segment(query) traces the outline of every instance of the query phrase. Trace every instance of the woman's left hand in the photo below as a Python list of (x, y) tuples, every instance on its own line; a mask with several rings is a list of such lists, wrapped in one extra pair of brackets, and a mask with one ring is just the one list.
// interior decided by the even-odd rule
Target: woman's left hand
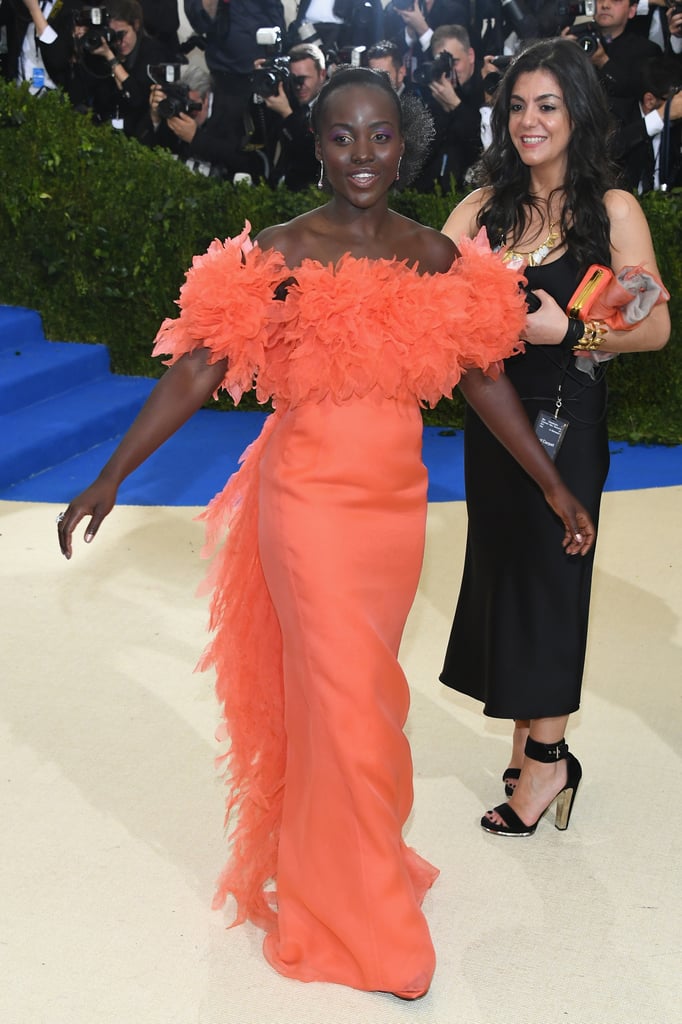
[(533, 293), (541, 302), (540, 307), (534, 312), (528, 315), (523, 334), (523, 338), (531, 345), (560, 345), (566, 333), (567, 325), (567, 314), (547, 292), (541, 289), (533, 289)]

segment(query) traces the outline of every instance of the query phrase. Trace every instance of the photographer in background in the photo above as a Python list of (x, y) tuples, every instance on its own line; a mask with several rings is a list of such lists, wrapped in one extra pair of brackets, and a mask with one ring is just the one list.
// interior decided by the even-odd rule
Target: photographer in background
[(297, 7), (297, 12), (287, 31), (287, 42), (290, 47), (303, 42), (317, 45), (328, 54), (332, 50), (344, 50), (359, 46), (370, 47), (383, 36), (383, 9), (381, 0), (301, 0)]
[(250, 79), (255, 61), (263, 56), (263, 52), (255, 37), (259, 29), (270, 26), (278, 28), (282, 33), (286, 30), (282, 0), (184, 0), (184, 11), (191, 26), (205, 41), (205, 60), (217, 94), (224, 98), (232, 123), (231, 132), (242, 132), (252, 93)]
[(669, 4), (666, 14), (666, 22), (668, 30), (668, 53), (682, 63), (682, 4), (681, 0), (674, 0)]
[(469, 168), (478, 161), (481, 151), (481, 117), (480, 110), (484, 103), (484, 92), (480, 73), (467, 31), (462, 25), (445, 25), (433, 32), (431, 47), (434, 61), (424, 63), (419, 70), (418, 77), (422, 97), (433, 117), (437, 135), (427, 162), (415, 185), (419, 191), (431, 191), (435, 183), (448, 192), (453, 178), (458, 189), (463, 188)]
[(169, 52), (176, 54), (180, 52), (180, 48), (178, 36), (179, 22), (178, 0), (140, 0), (142, 6), (145, 29), (150, 36), (159, 40)]
[(682, 68), (672, 55), (648, 59), (642, 69), (642, 94), (639, 100), (621, 107), (615, 147), (616, 159), (623, 172), (623, 187), (642, 194), (648, 191), (682, 186)]
[[(386, 40), (381, 40), (369, 48), (366, 54), (366, 64), (369, 69), (381, 71), (387, 74), (396, 93), (401, 97), (406, 93), (407, 87), (405, 83), (406, 69), (402, 61), (398, 46), (393, 42)], [(414, 92), (411, 87), (409, 91)]]
[(56, 88), (56, 84), (49, 75), (43, 57), (43, 51), (57, 40), (57, 31), (47, 22), (55, 7), (55, 3), (50, 0), (23, 0), (24, 10), (19, 10), (19, 6), (14, 5), (14, 36), (11, 60), (14, 75), (18, 85), (25, 81), (30, 82), (30, 92), (35, 95)]
[(649, 57), (661, 56), (661, 48), (631, 28), (630, 24), (637, 11), (637, 0), (596, 0), (596, 10), (593, 24), (571, 26), (561, 34), (575, 38), (588, 55), (606, 92), (612, 108), (614, 101), (627, 99), (639, 100), (642, 94), (641, 67)]
[(143, 145), (168, 149), (192, 171), (213, 177), (232, 178), (235, 173), (248, 174), (252, 181), (263, 176), (263, 164), (256, 152), (244, 152), (241, 146), (242, 140), (231, 135), (230, 118), (213, 89), (209, 73), (203, 67), (193, 66), (183, 69), (178, 83), (160, 84), (166, 65), (161, 65), (158, 69), (152, 66), (151, 72), (154, 77), (159, 73), (159, 83), (152, 86), (149, 99), (149, 114), (141, 121), (138, 131), (138, 139)]
[[(272, 167), (271, 182), (274, 186), (282, 184), (292, 191), (297, 191), (317, 182), (320, 175), (320, 165), (315, 155), (314, 138), (309, 125), (309, 106), (319, 93), (326, 78), (326, 62), (322, 50), (314, 44), (300, 44), (291, 48), (288, 54), (288, 74), (277, 76), (276, 91), (265, 89), (259, 94), (266, 112), (265, 123), (266, 140), (265, 147)], [(258, 70), (254, 78), (258, 81)]]
[(88, 26), (87, 17), (77, 16), (77, 23), (74, 29), (75, 61), (68, 92), (73, 104), (81, 110), (90, 110), (100, 123), (110, 123), (130, 136), (135, 136), (141, 119), (147, 114), (150, 83), (147, 66), (172, 60), (173, 55), (157, 40), (146, 35), (143, 24), (142, 8), (138, 0), (111, 0), (108, 7), (109, 17), (107, 26)]
[[(98, 122), (109, 123), (133, 136), (138, 118), (146, 112), (150, 82), (146, 73), (147, 63), (157, 63), (170, 58), (162, 44), (145, 36), (141, 8), (137, 0), (112, 0), (107, 7), (87, 6), (68, 0), (62, 0), (54, 5), (44, 28), (36, 16), (35, 25), (40, 37), (40, 52), (47, 74), (54, 84), (63, 88), (76, 108), (83, 112), (91, 111)], [(27, 5), (46, 7), (35, 0), (25, 0)]]
[[(393, 0), (386, 7), (384, 13), (384, 36), (398, 45), (407, 69), (407, 76), (410, 81), (420, 64), (428, 60), (432, 50), (432, 38), (435, 30), (446, 25), (456, 24), (465, 27), (475, 49), (478, 45), (481, 14), (480, 5), (468, 0)], [(482, 0), (484, 6), (490, 0)]]

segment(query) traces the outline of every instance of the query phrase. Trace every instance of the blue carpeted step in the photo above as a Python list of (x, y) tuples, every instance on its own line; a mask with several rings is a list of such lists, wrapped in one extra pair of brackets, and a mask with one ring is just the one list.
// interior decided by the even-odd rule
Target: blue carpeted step
[[(201, 409), (188, 422), (121, 485), (118, 498), (120, 503), (146, 505), (165, 504), (204, 506), (238, 467), (238, 458), (259, 433), (267, 413), (255, 411), (230, 413)], [(67, 503), (93, 480), (116, 447), (119, 437), (113, 437), (52, 467), (0, 489), (0, 500), (44, 501)]]
[(71, 389), (94, 378), (106, 375), (110, 372), (109, 355), (106, 346), (47, 341), (44, 337), (40, 315), (33, 311), (19, 307), (0, 306), (0, 414), (20, 409), (62, 391)]
[(108, 375), (0, 416), (0, 436), (4, 439), (0, 454), (0, 487), (4, 487), (65, 461), (74, 455), (121, 433), (125, 430), (154, 385), (155, 381), (145, 378)]
[(0, 356), (7, 349), (13, 346), (19, 347), (28, 343), (40, 341), (45, 341), (40, 314), (33, 310), (22, 307), (0, 305)]
[(94, 379), (106, 376), (110, 373), (109, 355), (106, 346), (43, 341), (36, 343), (26, 343), (11, 348), (5, 347), (0, 358), (0, 415), (30, 405)]

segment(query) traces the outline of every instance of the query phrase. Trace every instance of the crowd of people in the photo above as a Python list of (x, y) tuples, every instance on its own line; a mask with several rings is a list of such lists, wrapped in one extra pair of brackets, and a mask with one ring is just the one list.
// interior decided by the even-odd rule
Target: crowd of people
[(3, 73), (9, 80), (28, 82), (32, 93), (62, 87), (76, 107), (150, 145), (165, 147), (197, 172), (232, 180), (262, 181), (296, 191), (314, 184), (318, 177), (309, 122), (310, 105), (337, 65), (350, 64), (386, 70), (399, 93), (413, 93), (430, 112), (436, 130), (424, 167), (412, 187), (427, 192), (435, 187), (466, 189), (474, 183), (480, 158), (490, 142), (489, 126), (493, 99), (507, 64), (532, 40), (568, 34), (589, 57), (607, 98), (616, 133), (614, 153), (624, 187), (639, 192), (682, 185), (682, 4), (677, 0), (596, 0), (588, 18), (583, 0), (561, 5), (553, 0), (390, 0), (301, 0), (288, 25), (281, 0), (184, 0), (184, 10), (193, 34), (181, 44), (177, 5), (156, 0), (109, 0), (105, 7), (87, 6), (75, 0), (0, 0), (0, 21), (5, 45)]

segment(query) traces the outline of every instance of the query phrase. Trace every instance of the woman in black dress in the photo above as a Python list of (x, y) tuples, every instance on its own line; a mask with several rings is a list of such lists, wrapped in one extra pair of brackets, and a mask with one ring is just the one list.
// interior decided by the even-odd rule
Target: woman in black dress
[[(593, 67), (580, 48), (570, 39), (552, 39), (533, 44), (517, 58), (504, 75), (493, 113), (493, 141), (482, 162), (487, 185), (466, 197), (451, 214), (443, 230), (456, 242), (485, 228), (492, 246), (506, 249), (509, 260), (527, 266), (527, 281), (541, 303), (528, 320), (526, 354), (506, 360), (506, 372), (517, 388), (532, 424), (542, 420), (549, 429), (542, 440), (547, 452), (563, 429), (559, 448), (552, 451), (562, 477), (597, 522), (601, 494), (609, 466), (604, 355), (658, 349), (666, 343), (671, 329), (666, 305), (660, 303), (632, 330), (615, 330), (600, 320), (585, 326), (564, 313), (581, 278), (593, 262), (610, 266), (614, 273), (638, 264), (658, 277), (650, 231), (634, 196), (613, 188), (606, 144), (609, 134), (608, 114)], [(480, 822), (487, 831), (507, 835), (532, 835), (541, 816), (558, 795), (556, 827), (566, 828), (582, 769), (563, 741), (569, 714), (579, 708), (586, 639), (594, 548), (585, 559), (569, 558), (555, 541), (561, 527), (530, 478), (516, 465), (471, 409), (465, 427), (465, 468), (469, 526), (462, 584), (441, 682), (483, 702), (485, 714), (515, 721), (511, 760), (503, 777), (509, 801), (486, 814)], [(505, 508), (504, 526), (500, 527), (499, 509)]]

